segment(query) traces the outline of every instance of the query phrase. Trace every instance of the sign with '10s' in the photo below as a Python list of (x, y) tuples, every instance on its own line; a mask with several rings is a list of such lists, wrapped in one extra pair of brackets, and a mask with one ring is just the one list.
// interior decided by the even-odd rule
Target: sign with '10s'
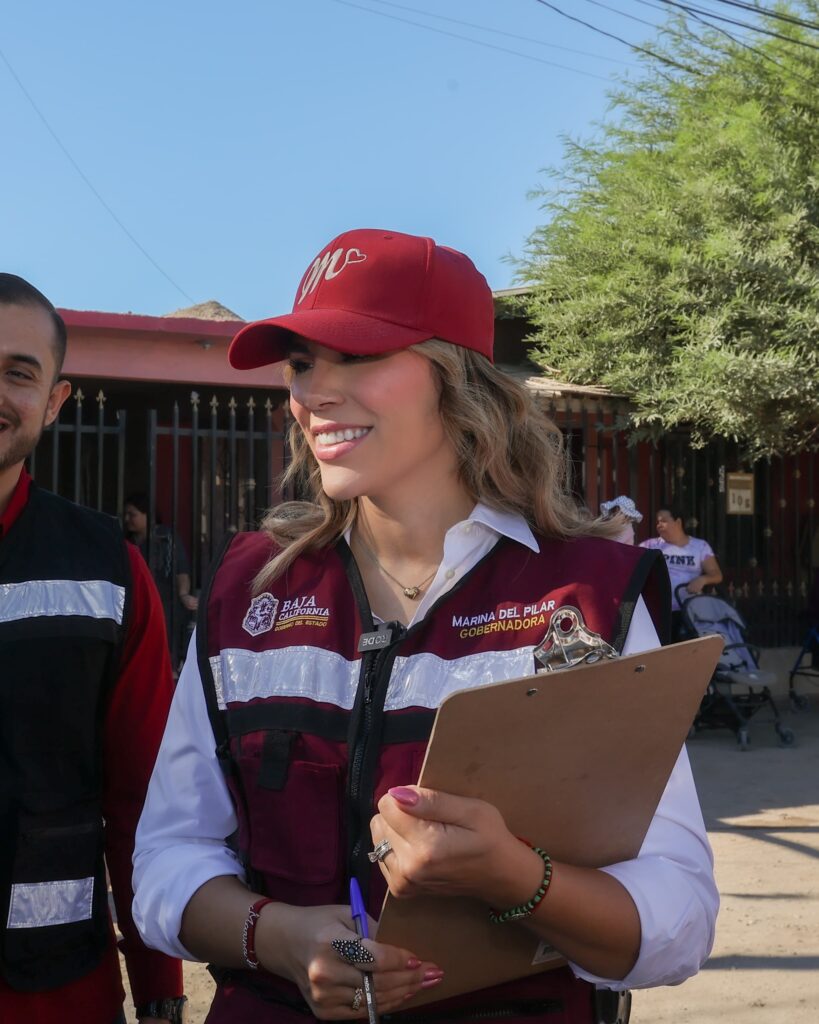
[(754, 515), (754, 473), (731, 472), (726, 474), (726, 513), (737, 515)]

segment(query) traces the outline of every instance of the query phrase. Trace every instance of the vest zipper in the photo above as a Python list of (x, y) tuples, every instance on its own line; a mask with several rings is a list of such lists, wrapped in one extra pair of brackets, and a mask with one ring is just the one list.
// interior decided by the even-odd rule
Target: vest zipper
[(349, 802), (348, 819), (352, 833), (355, 837), (350, 849), (349, 874), (358, 878), (363, 890), (367, 893), (370, 867), (365, 851), (369, 846), (369, 821), (371, 816), (374, 779), (368, 777), (367, 753), (374, 728), (383, 722), (383, 704), (398, 644), (406, 637), (407, 629), (397, 621), (386, 624), (390, 627), (391, 638), (389, 645), (370, 655), (364, 655), (366, 662), (362, 683), (362, 699), (351, 752), (348, 792)]
[[(374, 765), (369, 778), (365, 778), (366, 758), (369, 740), (374, 732), (380, 745), (383, 720), (383, 700), (375, 699), (384, 696), (396, 653), (394, 648), (409, 635), (424, 629), (431, 616), (465, 586), (472, 575), (508, 541), (502, 537), (451, 589), (437, 599), (422, 620), (409, 628), (398, 622), (385, 623), (391, 630), (391, 642), (387, 647), (363, 655), (359, 685), (360, 701), (357, 695), (352, 715), (348, 737), (349, 767), (347, 787), (347, 825), (348, 876), (358, 878), (366, 904), (369, 890), (370, 866), (364, 851), (369, 847), (369, 823), (374, 785)], [(366, 592), (357, 566), (347, 543), (341, 539), (335, 547), (345, 569), (359, 612), (363, 629), (369, 631), (375, 628)]]

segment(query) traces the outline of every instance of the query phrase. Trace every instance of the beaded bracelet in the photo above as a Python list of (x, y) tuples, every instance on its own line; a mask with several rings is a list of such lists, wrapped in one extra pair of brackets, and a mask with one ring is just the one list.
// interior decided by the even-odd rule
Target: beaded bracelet
[(552, 875), (552, 866), (550, 858), (545, 851), (535, 846), (530, 847), (539, 855), (544, 862), (544, 876), (540, 886), (530, 900), (517, 906), (498, 913), (492, 910), (489, 911), (490, 922), (497, 924), (518, 921), (531, 915), (548, 891)]
[(242, 953), (245, 964), (252, 970), (259, 970), (260, 964), (255, 949), (255, 929), (260, 916), (261, 909), (268, 904), (276, 901), (270, 898), (262, 898), (251, 905), (244, 923), (242, 935)]

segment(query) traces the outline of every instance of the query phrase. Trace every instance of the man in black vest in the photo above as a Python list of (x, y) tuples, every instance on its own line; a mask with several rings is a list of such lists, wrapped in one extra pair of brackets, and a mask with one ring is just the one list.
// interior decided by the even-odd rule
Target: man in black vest
[(123, 1020), (123, 990), (107, 895), (106, 864), (110, 875), (124, 953), (140, 1021), (181, 1021), (181, 964), (143, 946), (131, 920), (131, 860), (135, 829), (170, 704), (172, 685), (162, 608), (148, 570), (136, 549), (124, 542), (117, 521), (67, 501), (35, 486), (23, 464), (70, 393), (70, 383), (59, 379), (67, 337), (63, 321), (46, 297), (18, 276), (0, 273), (0, 929), (0, 1022), (111, 1024)]

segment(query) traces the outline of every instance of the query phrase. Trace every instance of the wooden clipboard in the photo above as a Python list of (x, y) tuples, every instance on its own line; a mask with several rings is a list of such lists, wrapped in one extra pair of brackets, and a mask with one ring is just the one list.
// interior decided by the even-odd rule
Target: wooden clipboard
[[(588, 867), (601, 867), (636, 857), (721, 653), (724, 639), (713, 635), (640, 654), (452, 693), (439, 707), (418, 784), (422, 786), (489, 801), (500, 809), (509, 830), (546, 849), (555, 860)], [(387, 895), (379, 922), (377, 940), (405, 948), (445, 969), (444, 981), (406, 1004), (417, 1006), (561, 966), (566, 961), (521, 924), (491, 925), (485, 904), (470, 899), (421, 897), (399, 901)]]

